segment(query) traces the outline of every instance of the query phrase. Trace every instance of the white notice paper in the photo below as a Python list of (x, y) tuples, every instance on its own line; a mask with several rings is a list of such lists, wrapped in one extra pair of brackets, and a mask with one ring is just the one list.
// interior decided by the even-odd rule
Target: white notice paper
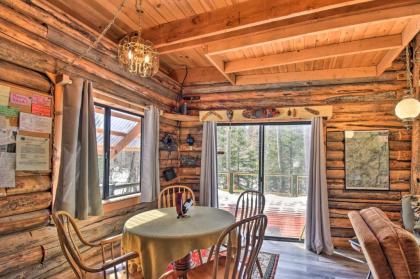
[(9, 119), (8, 119), (4, 116), (0, 115), (0, 129), (10, 128), (8, 127), (10, 126), (9, 123), (10, 125)]
[(21, 171), (49, 171), (49, 138), (30, 137), (30, 136), (17, 135), (16, 144), (16, 170)]
[(16, 158), (16, 154), (14, 153), (0, 152), (0, 188), (13, 187), (15, 187), (15, 174)]
[(0, 145), (5, 145), (15, 143), (15, 140), (14, 129), (10, 128), (0, 128)]
[(52, 118), (50, 117), (39, 116), (37, 115), (21, 112), (20, 114), (19, 121), (19, 129), (25, 131), (44, 133), (51, 133), (52, 129)]

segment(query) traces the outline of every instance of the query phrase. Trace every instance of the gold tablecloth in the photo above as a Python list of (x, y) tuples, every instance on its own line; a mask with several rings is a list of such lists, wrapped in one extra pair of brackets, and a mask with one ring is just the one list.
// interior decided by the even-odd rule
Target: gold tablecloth
[(192, 250), (207, 248), (215, 244), (221, 232), (235, 222), (234, 216), (228, 212), (219, 209), (207, 207), (193, 206), (188, 213), (188, 217), (177, 219), (175, 208), (169, 208), (157, 209), (141, 213), (129, 219), (125, 224), (122, 244), (124, 251), (137, 251), (141, 258), (135, 262), (141, 267), (145, 279), (157, 279), (165, 272), (168, 265), (172, 262), (182, 258)]

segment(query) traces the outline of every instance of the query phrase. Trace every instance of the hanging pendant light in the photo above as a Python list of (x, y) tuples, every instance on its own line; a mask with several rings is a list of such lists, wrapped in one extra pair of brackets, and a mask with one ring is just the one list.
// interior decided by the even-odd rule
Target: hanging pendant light
[(414, 97), (414, 92), (412, 80), (410, 57), (409, 47), (407, 45), (406, 50), (406, 62), (407, 76), (408, 94), (400, 100), (397, 104), (395, 108), (395, 115), (399, 118), (404, 122), (408, 128), (413, 120), (419, 116), (420, 112), (420, 101)]
[[(119, 43), (118, 50), (118, 57), (120, 65), (127, 71), (133, 74), (137, 75), (141, 77), (150, 77), (154, 75), (158, 72), (159, 68), (159, 54), (154, 47), (152, 42), (145, 40), (141, 37), (141, 31), (136, 31), (128, 34), (121, 39)], [(139, 29), (141, 30), (141, 5), (140, 0), (136, 0), (136, 10), (139, 16)]]
[(395, 113), (398, 118), (405, 122), (410, 122), (414, 120), (420, 113), (420, 102), (412, 96), (409, 95), (405, 97), (400, 101), (399, 101), (395, 108)]

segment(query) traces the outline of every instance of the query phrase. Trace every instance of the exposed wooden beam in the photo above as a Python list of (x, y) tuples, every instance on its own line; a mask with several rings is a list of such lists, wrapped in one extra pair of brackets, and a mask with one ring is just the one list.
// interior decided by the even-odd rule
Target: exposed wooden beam
[[(111, 130), (111, 132), (110, 130), (111, 135), (122, 137), (124, 137), (128, 134), (126, 133), (120, 132)], [(96, 133), (99, 134), (104, 134), (104, 129), (102, 128), (96, 128)]]
[(260, 84), (273, 83), (300, 81), (325, 80), (331, 80), (351, 78), (355, 78), (376, 76), (376, 67), (372, 66), (373, 67), (347, 68), (322, 70), (308, 71), (292, 72), (269, 74), (241, 75), (236, 75), (236, 85)]
[(133, 128), (125, 137), (116, 144), (112, 152), (111, 153), (111, 159), (112, 159), (128, 145), (138, 136), (139, 136), (141, 131), (141, 127), (140, 122), (133, 127)]
[(182, 82), (185, 76), (184, 85), (193, 84), (217, 83), (227, 82), (227, 80), (224, 75), (219, 72), (218, 70), (213, 67), (197, 67), (193, 68), (188, 68), (188, 73), (185, 78), (186, 70), (182, 68), (174, 70), (170, 73), (170, 77), (174, 78), (177, 82)]
[(235, 84), (236, 82), (236, 78), (235, 74), (229, 73), (225, 73), (225, 63), (220, 57), (209, 55), (211, 54), (205, 54), (206, 58), (210, 61), (212, 65), (214, 65), (219, 72), (232, 84)]
[(289, 18), (341, 7), (368, 2), (374, 0), (320, 0), (316, 1), (310, 0), (291, 1), (277, 0), (254, 0), (242, 2), (237, 4), (181, 19), (164, 24), (148, 29), (143, 32), (143, 36), (148, 39), (152, 40), (157, 47), (161, 47), (175, 43), (183, 42), (240, 29), (254, 26)]
[(411, 18), (420, 16), (420, 4), (370, 11), (360, 12), (353, 14), (345, 14), (338, 16), (327, 18), (323, 18), (307, 22), (298, 23), (291, 26), (284, 26), (279, 28), (268, 30), (249, 36), (241, 36), (228, 38), (217, 42), (212, 42), (207, 45), (207, 52), (210, 54), (219, 54), (246, 48), (284, 40), (288, 40), (299, 37), (303, 35), (311, 35), (328, 32), (344, 28), (354, 27), (359, 25), (376, 23), (403, 18)]
[(225, 64), (225, 73), (232, 73), (250, 70), (267, 68), (272, 67), (297, 63), (340, 56), (347, 55), (397, 48), (401, 48), (402, 38), (401, 40), (402, 35), (390, 35), (392, 36), (387, 36), (358, 40), (354, 41), (328, 45), (282, 53), (254, 58), (243, 59), (227, 62)]
[[(328, 26), (328, 21), (332, 20), (339, 21), (338, 29), (345, 25), (346, 19), (352, 19), (351, 16), (359, 16), (362, 18), (355, 22), (357, 24), (369, 23), (373, 14), (375, 20), (387, 20), (395, 18), (401, 18), (401, 16), (407, 16), (407, 14), (398, 14), (392, 15), (394, 10), (401, 12), (397, 10), (405, 7), (409, 14), (419, 14), (415, 10), (418, 6), (418, 1), (414, 0), (400, 0), (390, 1), (376, 0), (370, 2), (323, 11), (284, 19), (276, 21), (222, 33), (205, 37), (196, 38), (191, 40), (173, 43), (169, 45), (157, 47), (160, 53), (165, 54), (193, 48), (202, 47), (208, 44), (215, 50), (212, 50), (216, 52), (215, 44), (222, 43), (221, 50), (230, 43), (241, 38), (245, 41), (250, 40), (250, 43), (254, 43), (254, 36), (258, 43), (262, 34), (267, 35), (271, 41), (279, 34), (275, 33), (271, 39), (266, 32), (279, 32), (281, 36), (277, 39), (284, 39), (288, 37), (299, 36), (306, 33), (305, 29), (311, 32), (320, 32)], [(377, 13), (382, 14), (382, 10), (388, 11), (386, 15), (378, 16)], [(363, 19), (366, 14), (371, 15)], [(267, 41), (266, 37), (260, 41)], [(286, 30), (293, 28), (289, 32)], [(317, 26), (310, 27), (315, 24)], [(343, 17), (343, 20), (338, 20)]]
[(393, 61), (399, 56), (401, 52), (416, 35), (420, 30), (420, 17), (418, 17), (410, 20), (407, 24), (402, 33), (401, 42), (401, 46), (398, 48), (391, 50), (388, 51), (382, 59), (377, 66), (377, 75), (381, 75), (384, 71), (390, 67), (391, 67)]

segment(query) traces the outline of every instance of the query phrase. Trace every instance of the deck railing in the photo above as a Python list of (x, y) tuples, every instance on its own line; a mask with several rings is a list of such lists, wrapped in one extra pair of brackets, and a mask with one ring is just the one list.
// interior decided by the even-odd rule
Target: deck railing
[[(264, 191), (267, 195), (268, 193), (283, 196), (295, 197), (302, 196), (306, 196), (307, 190), (307, 183), (308, 175), (301, 175), (293, 174), (287, 175), (275, 173), (266, 173), (263, 178), (264, 180)], [(219, 172), (219, 189), (228, 191), (231, 193), (249, 189), (258, 189), (258, 173), (254, 172)]]

